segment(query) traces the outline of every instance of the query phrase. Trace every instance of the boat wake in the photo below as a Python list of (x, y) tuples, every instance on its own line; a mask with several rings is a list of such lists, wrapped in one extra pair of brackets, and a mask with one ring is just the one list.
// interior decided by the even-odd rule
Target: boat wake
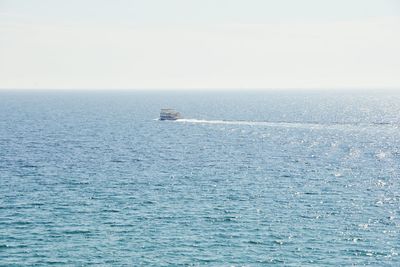
[(304, 127), (308, 128), (313, 127), (323, 127), (323, 125), (315, 123), (307, 123), (285, 122), (279, 122), (257, 121), (253, 121), (237, 120), (239, 121), (231, 120), (211, 120), (189, 119), (178, 119), (177, 122), (189, 123), (200, 124), (215, 124), (236, 125), (261, 126), (280, 127), (296, 127), (294, 128)]
[(304, 122), (280, 122), (258, 121), (234, 120), (214, 120), (192, 119), (179, 119), (175, 122), (185, 123), (198, 124), (210, 124), (233, 125), (240, 125), (257, 126), (274, 127), (297, 128), (320, 129), (334, 129), (355, 128), (359, 129), (371, 127), (380, 127), (382, 126), (399, 128), (399, 125), (384, 123), (326, 123)]

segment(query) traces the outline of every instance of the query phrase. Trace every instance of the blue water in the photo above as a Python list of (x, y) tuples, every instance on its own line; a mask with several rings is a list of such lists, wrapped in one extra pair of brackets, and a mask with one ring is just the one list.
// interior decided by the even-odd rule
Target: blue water
[[(400, 93), (348, 92), (325, 93), (321, 92), (191, 92), (4, 92), (0, 94), (0, 266), (51, 265), (174, 266), (178, 265), (247, 266), (283, 265), (288, 266), (347, 266), (351, 265), (400, 266)], [(155, 120), (161, 107), (174, 107), (188, 119), (174, 122)]]

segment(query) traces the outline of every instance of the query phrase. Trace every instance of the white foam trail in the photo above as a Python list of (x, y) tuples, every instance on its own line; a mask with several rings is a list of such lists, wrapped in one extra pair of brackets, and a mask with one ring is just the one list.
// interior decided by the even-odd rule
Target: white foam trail
[(324, 125), (313, 123), (297, 123), (277, 122), (255, 121), (238, 121), (216, 120), (210, 120), (188, 119), (178, 119), (177, 122), (189, 123), (202, 124), (216, 124), (235, 125), (239, 125), (260, 126), (281, 127), (286, 127), (297, 128), (301, 127), (308, 128), (322, 128), (325, 126)]

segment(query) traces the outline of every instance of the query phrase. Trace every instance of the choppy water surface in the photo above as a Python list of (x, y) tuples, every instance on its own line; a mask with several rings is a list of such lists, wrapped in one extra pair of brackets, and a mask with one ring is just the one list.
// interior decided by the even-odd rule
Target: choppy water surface
[[(393, 93), (319, 93), (315, 92), (223, 93), (63, 92), (0, 92), (0, 265), (86, 265), (90, 264), (163, 266), (168, 265), (261, 266), (271, 264), (292, 266), (307, 265), (361, 265), (400, 266), (400, 95)], [(174, 122), (156, 121), (159, 109), (170, 105), (182, 112), (186, 119)]]

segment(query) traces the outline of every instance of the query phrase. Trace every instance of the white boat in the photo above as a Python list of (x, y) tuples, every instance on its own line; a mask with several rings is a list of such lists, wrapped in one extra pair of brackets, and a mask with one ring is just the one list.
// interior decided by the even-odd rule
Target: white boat
[(161, 109), (160, 114), (160, 120), (174, 120), (181, 119), (183, 118), (181, 114), (173, 109), (169, 108), (163, 108), (165, 109)]

